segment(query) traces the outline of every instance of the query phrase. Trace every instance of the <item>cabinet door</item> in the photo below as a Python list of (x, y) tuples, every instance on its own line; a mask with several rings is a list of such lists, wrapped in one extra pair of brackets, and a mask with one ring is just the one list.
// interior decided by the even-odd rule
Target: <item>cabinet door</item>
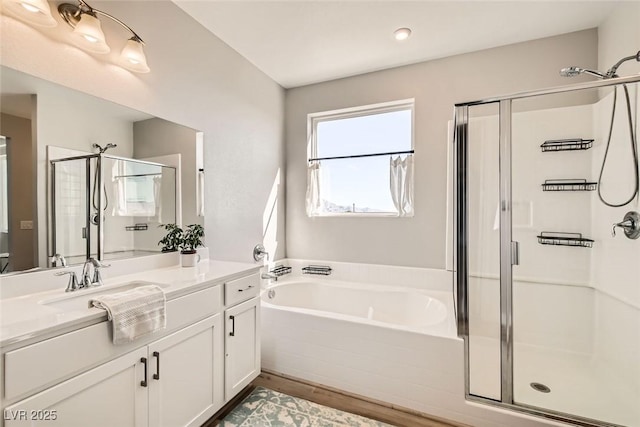
[(200, 426), (223, 405), (223, 354), (222, 321), (221, 314), (217, 314), (155, 342), (149, 345), (149, 416), (150, 426), (159, 427)]
[(140, 360), (147, 357), (146, 348), (141, 348), (59, 384), (9, 407), (4, 410), (5, 427), (19, 426), (84, 427), (90, 426), (95, 427), (146, 427), (148, 410), (147, 388), (140, 384), (145, 377), (145, 364)]
[(254, 298), (250, 300), (228, 309), (225, 312), (225, 399), (228, 401), (260, 374), (260, 341), (259, 337), (260, 307), (260, 298)]

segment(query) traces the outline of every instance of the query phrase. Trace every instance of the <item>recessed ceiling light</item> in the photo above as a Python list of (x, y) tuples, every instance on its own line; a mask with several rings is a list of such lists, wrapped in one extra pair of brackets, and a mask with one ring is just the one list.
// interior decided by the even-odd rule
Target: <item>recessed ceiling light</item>
[(407, 28), (400, 28), (394, 31), (394, 36), (396, 40), (401, 41), (406, 40), (411, 34), (411, 29)]

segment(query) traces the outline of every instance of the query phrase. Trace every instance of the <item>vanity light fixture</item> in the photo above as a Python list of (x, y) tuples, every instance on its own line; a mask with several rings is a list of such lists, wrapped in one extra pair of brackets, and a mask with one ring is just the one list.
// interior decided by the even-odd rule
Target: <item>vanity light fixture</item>
[(132, 71), (140, 73), (148, 73), (150, 70), (147, 63), (143, 48), (144, 42), (130, 27), (120, 20), (113, 16), (107, 13), (91, 7), (83, 0), (78, 0), (78, 5), (67, 3), (61, 3), (58, 7), (58, 12), (67, 24), (74, 28), (73, 33), (75, 42), (77, 46), (85, 50), (96, 53), (105, 54), (110, 52), (110, 48), (107, 44), (98, 16), (102, 16), (112, 20), (130, 32), (132, 36), (126, 43), (120, 55), (120, 65)]
[(408, 39), (412, 32), (411, 29), (407, 28), (398, 28), (398, 29), (394, 31), (394, 38), (398, 41), (403, 41), (407, 39)]
[(2, 3), (3, 9), (13, 16), (21, 20), (34, 25), (45, 27), (54, 27), (57, 25), (57, 21), (52, 16), (48, 2), (45, 0), (4, 0)]

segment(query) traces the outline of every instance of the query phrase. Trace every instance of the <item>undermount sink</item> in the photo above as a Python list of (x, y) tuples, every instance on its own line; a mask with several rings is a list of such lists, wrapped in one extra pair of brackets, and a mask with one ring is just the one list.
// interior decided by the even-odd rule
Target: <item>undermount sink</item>
[(115, 285), (106, 285), (98, 287), (94, 287), (87, 289), (82, 289), (64, 294), (65, 295), (42, 300), (39, 303), (47, 306), (64, 310), (81, 310), (89, 308), (89, 300), (98, 296), (103, 295), (126, 291), (139, 287), (151, 285), (156, 285), (162, 288), (166, 288), (170, 285), (141, 281), (133, 281)]

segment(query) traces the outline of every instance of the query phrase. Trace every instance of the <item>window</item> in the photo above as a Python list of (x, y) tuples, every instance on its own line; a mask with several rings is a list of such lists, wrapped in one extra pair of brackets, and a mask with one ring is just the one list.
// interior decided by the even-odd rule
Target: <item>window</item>
[(114, 186), (115, 204), (112, 215), (119, 216), (141, 216), (152, 217), (159, 216), (161, 208), (161, 190), (163, 167), (157, 164), (139, 162), (127, 160), (113, 160), (112, 172), (113, 176), (112, 181)]
[(328, 112), (309, 114), (308, 119), (309, 137), (306, 211), (309, 216), (359, 215), (384, 216), (413, 216), (413, 99)]

